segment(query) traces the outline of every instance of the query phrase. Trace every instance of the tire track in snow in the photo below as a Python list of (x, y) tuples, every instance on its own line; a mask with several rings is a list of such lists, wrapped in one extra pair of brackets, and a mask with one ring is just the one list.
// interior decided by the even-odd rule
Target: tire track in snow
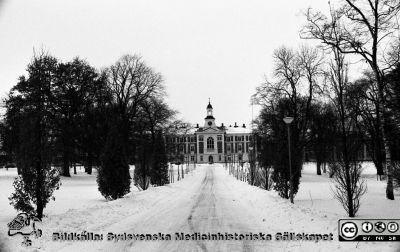
[[(233, 205), (220, 204), (224, 202), (219, 202), (218, 198), (222, 198), (218, 196), (216, 188), (217, 182), (219, 186), (224, 185), (222, 181), (218, 181), (214, 173), (215, 167), (211, 166), (207, 168), (206, 174), (202, 181), (200, 189), (200, 193), (194, 203), (188, 216), (187, 221), (191, 232), (193, 233), (197, 232), (204, 233), (212, 232), (213, 233), (226, 231), (227, 232), (246, 232), (246, 226), (239, 222), (239, 220), (229, 213)], [(195, 241), (202, 251), (224, 251), (232, 245), (232, 249), (238, 250), (239, 246), (241, 251), (254, 251), (251, 245), (247, 240), (239, 241), (201, 241)], [(220, 228), (226, 228), (229, 230), (220, 230)], [(224, 190), (228, 190), (228, 188), (223, 188)]]
[[(201, 210), (205, 207), (200, 205), (205, 205), (211, 204), (212, 217), (216, 217), (215, 206), (215, 197), (212, 189), (213, 189), (214, 180), (213, 179), (213, 174), (208, 166), (206, 174), (202, 181), (200, 190), (201, 192), (197, 198), (193, 206), (187, 219), (189, 225), (190, 231), (193, 233), (201, 231), (197, 229), (201, 223), (201, 219), (205, 216), (200, 217), (200, 221), (198, 221), (200, 213), (202, 214)], [(206, 245), (201, 241), (197, 240), (196, 243), (203, 251), (208, 251)], [(204, 202), (207, 200), (207, 196), (214, 200), (211, 202)]]

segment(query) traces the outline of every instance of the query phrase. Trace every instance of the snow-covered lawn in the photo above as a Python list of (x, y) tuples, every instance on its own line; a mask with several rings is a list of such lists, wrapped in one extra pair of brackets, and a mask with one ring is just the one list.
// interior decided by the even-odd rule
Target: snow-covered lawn
[[(21, 247), (21, 237), (8, 237), (6, 224), (18, 214), (9, 204), (8, 198), (13, 190), (12, 183), (16, 173), (16, 169), (0, 169), (0, 252), (2, 239), (6, 241), (8, 247), (15, 251), (116, 251), (125, 250), (144, 251), (150, 250), (187, 251), (207, 250), (212, 251), (238, 251), (242, 250), (273, 251), (400, 251), (399, 243), (341, 243), (337, 241), (337, 219), (346, 218), (346, 214), (340, 205), (333, 197), (329, 180), (326, 175), (319, 176), (315, 175), (315, 164), (305, 164), (299, 191), (295, 199), (295, 205), (291, 205), (287, 200), (282, 199), (273, 191), (269, 192), (249, 185), (230, 176), (222, 165), (197, 165), (197, 169), (185, 175), (185, 179), (163, 187), (153, 187), (146, 191), (139, 191), (132, 185), (132, 192), (122, 199), (109, 202), (105, 201), (97, 189), (96, 174), (88, 175), (81, 170), (70, 178), (62, 177), (62, 187), (55, 193), (56, 201), (51, 201), (45, 211), (46, 217), (41, 225), (43, 236), (38, 239), (33, 239), (33, 246), (28, 249)], [(103, 233), (112, 232), (146, 233), (205, 232), (263, 232), (270, 233), (281, 232), (334, 233), (334, 242), (295, 242), (241, 243), (213, 242), (197, 243), (189, 241), (171, 243), (163, 242), (57, 242), (51, 241), (51, 234), (58, 231), (71, 232), (87, 231)], [(396, 192), (396, 201), (385, 200), (385, 181), (376, 181), (374, 168), (369, 164), (365, 164), (364, 176), (367, 180), (368, 192), (363, 198), (358, 218), (400, 218), (400, 192)]]
[[(334, 189), (334, 185), (330, 180), (327, 174), (324, 174), (320, 176), (316, 175), (316, 167), (315, 163), (306, 163), (303, 168), (300, 186), (299, 190), (295, 198), (295, 204), (302, 206), (320, 210), (325, 212), (330, 215), (336, 214), (342, 217), (346, 216), (345, 211), (338, 201), (334, 199), (332, 189)], [(376, 170), (372, 162), (367, 162), (363, 164), (363, 173), (362, 177), (366, 180), (367, 186), (367, 193), (362, 197), (360, 209), (356, 217), (359, 218), (400, 218), (400, 191), (395, 191), (395, 200), (393, 201), (386, 199), (385, 195), (386, 185), (386, 181), (378, 181), (376, 175)]]

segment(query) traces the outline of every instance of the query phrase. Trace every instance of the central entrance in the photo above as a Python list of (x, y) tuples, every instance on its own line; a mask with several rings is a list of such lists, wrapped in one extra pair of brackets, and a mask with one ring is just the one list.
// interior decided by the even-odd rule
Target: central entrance
[(210, 155), (209, 158), (209, 163), (212, 164), (213, 162), (213, 156)]

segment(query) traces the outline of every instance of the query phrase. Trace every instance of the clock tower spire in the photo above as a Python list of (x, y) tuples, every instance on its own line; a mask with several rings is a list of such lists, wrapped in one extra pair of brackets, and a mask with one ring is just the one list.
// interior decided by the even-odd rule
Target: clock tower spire
[(215, 118), (213, 116), (213, 108), (210, 102), (210, 98), (209, 97), (209, 102), (206, 109), (207, 111), (207, 115), (205, 119), (205, 124), (204, 126), (205, 128), (210, 127), (216, 127), (215, 122)]

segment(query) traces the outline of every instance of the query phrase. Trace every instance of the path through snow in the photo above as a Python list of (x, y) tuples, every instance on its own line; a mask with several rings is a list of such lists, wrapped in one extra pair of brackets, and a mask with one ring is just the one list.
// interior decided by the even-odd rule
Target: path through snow
[[(64, 214), (51, 216), (43, 221), (43, 237), (38, 240), (33, 239), (35, 249), (42, 251), (352, 251), (356, 250), (365, 251), (396, 251), (395, 244), (385, 243), (376, 244), (370, 243), (341, 243), (337, 241), (337, 220), (340, 216), (328, 216), (324, 213), (291, 204), (270, 192), (251, 186), (228, 175), (226, 170), (221, 165), (204, 165), (197, 168), (183, 180), (173, 184), (162, 187), (155, 187), (143, 192), (135, 192), (122, 199), (110, 202), (102, 202), (87, 209), (71, 210)], [(53, 232), (80, 232), (85, 231), (104, 234), (104, 240), (108, 232), (119, 234), (127, 233), (134, 234), (171, 234), (172, 240), (168, 241), (124, 241), (114, 242), (110, 241), (90, 242), (79, 241), (71, 242), (55, 242), (50, 239)], [(255, 234), (260, 232), (272, 235), (273, 241), (256, 241), (252, 240), (236, 241), (205, 241), (195, 240), (183, 241), (175, 240), (175, 233), (182, 233), (186, 234), (201, 233), (229, 233), (247, 234), (251, 232)], [(313, 241), (275, 241), (276, 232), (315, 233), (329, 234), (333, 232), (334, 241), (321, 241), (317, 243)]]

